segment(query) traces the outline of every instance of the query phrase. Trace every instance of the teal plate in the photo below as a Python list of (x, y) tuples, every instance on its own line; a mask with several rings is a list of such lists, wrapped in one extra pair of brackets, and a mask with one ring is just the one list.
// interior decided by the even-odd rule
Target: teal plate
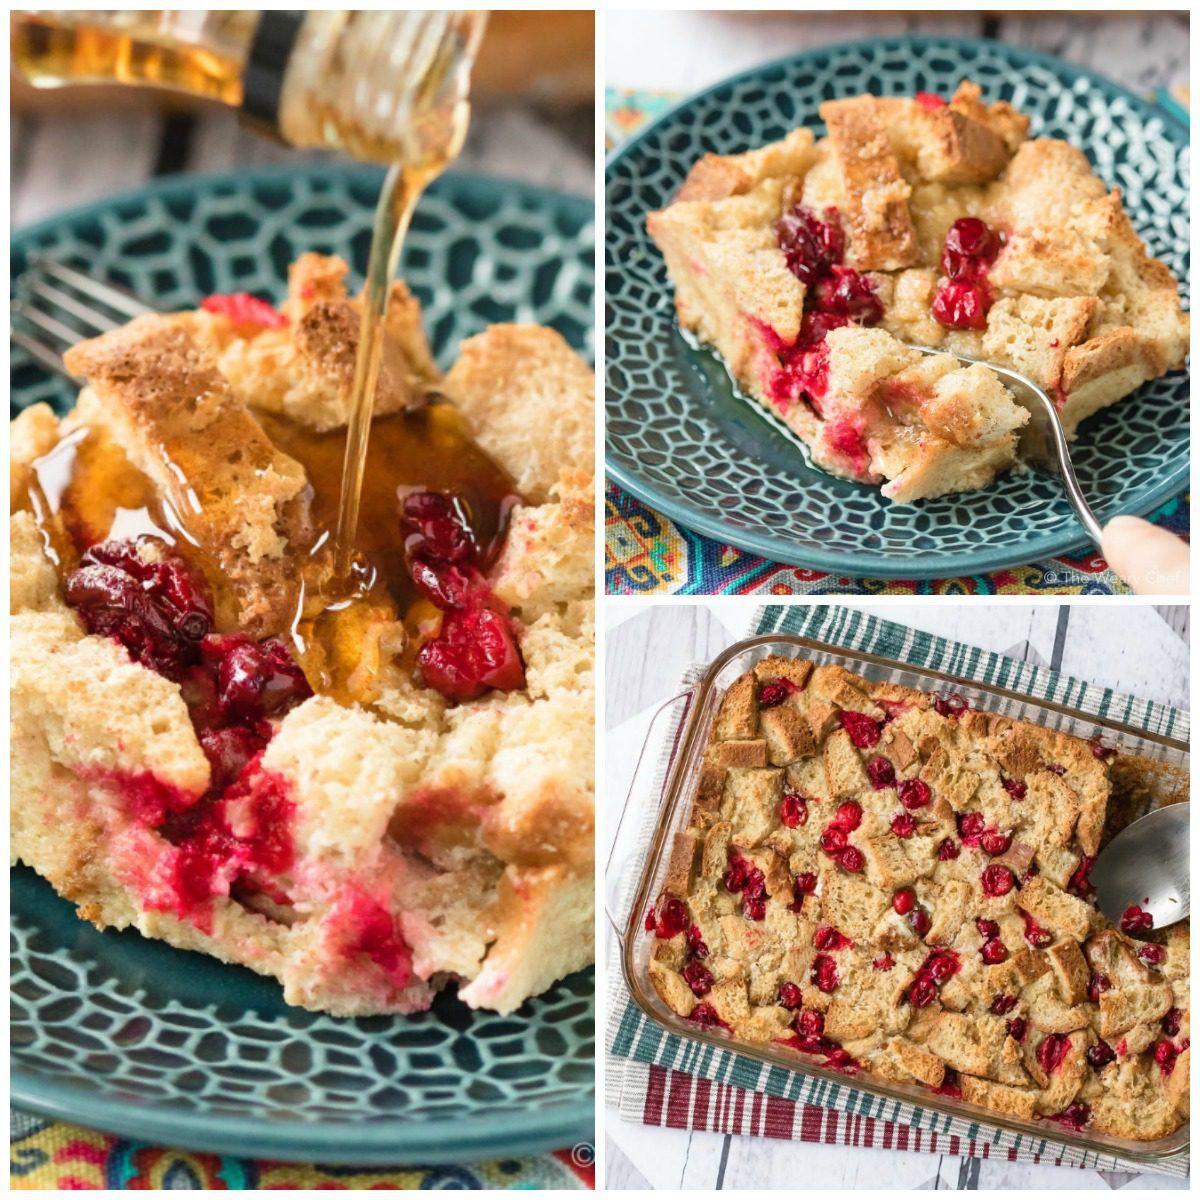
[[(344, 1020), (288, 1007), (275, 981), (129, 932), (96, 931), (31, 870), (18, 867), (11, 878), (11, 1100), (16, 1107), (134, 1138), (214, 1153), (349, 1165), (389, 1166), (515, 1156), (592, 1141), (594, 1125), (594, 971), (577, 972), (509, 1017), (472, 1011), (450, 994), (440, 994), (430, 1011), (416, 1016)], [(381, 171), (325, 165), (222, 176), (175, 178), (36, 225), (12, 238), (13, 277), (35, 249), (124, 286), (161, 308), (192, 306), (206, 293), (241, 290), (281, 297), (289, 262), (304, 249), (338, 253), (362, 271)], [(497, 321), (534, 321), (555, 326), (581, 352), (590, 356), (594, 281), (594, 216), (592, 202), (505, 181), (451, 174), (430, 190), (415, 218), (401, 271), (422, 302), (433, 349), (445, 366), (462, 339)], [(12, 354), (12, 410), (43, 399), (63, 410), (74, 402), (71, 386), (47, 375), (14, 347)]]
[[(677, 328), (665, 265), (643, 226), (646, 214), (668, 203), (693, 162), (705, 152), (737, 153), (778, 138), (799, 124), (822, 128), (817, 107), (826, 99), (860, 94), (950, 93), (963, 77), (978, 82), (989, 100), (1007, 99), (1031, 117), (1031, 135), (1063, 138), (1084, 149), (1103, 180), (1120, 187), (1133, 223), (1153, 254), (1167, 262), (1187, 295), (1189, 264), (1188, 129), (1177, 117), (1102, 79), (1050, 57), (985, 40), (899, 37), (823, 48), (745, 72), (680, 103), (629, 141), (609, 161), (606, 179), (606, 467), (610, 479), (680, 524), (775, 561), (845, 575), (923, 579), (978, 574), (1090, 548), (1058, 484), (1042, 476), (1007, 474), (985, 490), (907, 505), (891, 504), (875, 488), (842, 480), (812, 467), (797, 443), (763, 409), (736, 395), (724, 367), (712, 352), (689, 345)], [(1189, 378), (1183, 371), (1153, 382), (1084, 424), (1072, 455), (1085, 492), (1103, 521), (1119, 512), (1146, 514), (1186, 487), (1189, 467)]]

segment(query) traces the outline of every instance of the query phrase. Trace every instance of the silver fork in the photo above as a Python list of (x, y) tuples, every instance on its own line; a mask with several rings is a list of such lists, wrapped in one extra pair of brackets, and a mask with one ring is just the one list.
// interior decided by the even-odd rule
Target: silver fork
[(155, 310), (124, 290), (97, 280), (74, 268), (63, 265), (41, 254), (30, 255), (26, 269), (16, 281), (11, 309), (12, 322), (11, 339), (45, 368), (79, 383), (66, 369), (61, 358), (67, 349), (82, 340), (100, 335), (135, 317)]
[(929, 355), (949, 354), (964, 364), (982, 363), (998, 376), (1007, 387), (1015, 402), (1030, 414), (1030, 419), (1021, 431), (1018, 447), (1018, 455), (1022, 462), (1040, 473), (1058, 476), (1077, 518), (1097, 548), (1101, 546), (1102, 528), (1080, 487), (1070, 455), (1068, 442), (1057, 410), (1051, 397), (1028, 377), (984, 359), (905, 342), (910, 348)]

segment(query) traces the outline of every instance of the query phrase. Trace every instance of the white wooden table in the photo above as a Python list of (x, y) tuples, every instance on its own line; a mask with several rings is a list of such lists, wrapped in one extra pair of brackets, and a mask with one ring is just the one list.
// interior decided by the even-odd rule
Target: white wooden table
[[(1186, 1188), (1186, 1181), (1169, 1178), (877, 1150), (792, 1144), (765, 1139), (644, 1127), (621, 1120), (611, 1111), (606, 1114), (606, 1174), (609, 1188), (784, 1188), (821, 1191), (851, 1188), (1013, 1189)], [(990, 605), (983, 601), (953, 605), (934, 601), (923, 604), (849, 603), (894, 621), (1090, 679), (1096, 683), (1183, 708), (1189, 707), (1188, 656), (1189, 611), (1186, 606), (1153, 607), (1111, 603)], [(708, 660), (747, 633), (752, 607), (743, 601), (658, 604), (609, 600), (606, 606), (605, 663), (605, 830), (613, 830), (650, 717), (659, 704), (677, 691), (680, 674), (689, 663)], [(616, 970), (615, 941), (609, 934), (606, 957)]]

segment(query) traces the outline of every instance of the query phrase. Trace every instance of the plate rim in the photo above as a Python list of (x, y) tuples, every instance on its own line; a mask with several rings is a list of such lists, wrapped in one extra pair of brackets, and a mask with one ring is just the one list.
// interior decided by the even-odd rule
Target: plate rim
[[(654, 481), (644, 480), (614, 459), (606, 425), (604, 465), (607, 478), (672, 521), (698, 533), (785, 566), (819, 570), (832, 576), (930, 581), (992, 573), (1057, 557), (1075, 557), (1088, 552), (1100, 553), (1080, 527), (1076, 534), (1043, 535), (1007, 556), (1001, 551), (959, 551), (932, 569), (882, 560), (863, 569), (856, 564), (848, 569), (844, 555), (798, 545), (768, 531), (744, 534), (714, 514), (689, 507), (688, 502), (665, 495)], [(1190, 128), (1174, 112), (1087, 68), (1076, 66), (1057, 56), (991, 39), (917, 34), (900, 34), (888, 37), (852, 39), (779, 56), (726, 77), (678, 100), (614, 149), (605, 158), (606, 198), (613, 168), (636, 149), (640, 143), (676, 118), (680, 112), (721, 90), (769, 72), (823, 56), (831, 56), (880, 46), (899, 50), (914, 45), (996, 52), (1010, 59), (1044, 65), (1085, 80), (1111, 98), (1117, 95), (1141, 112), (1143, 119), (1157, 118), (1175, 135), (1169, 139), (1181, 150), (1190, 147)], [(1168, 500), (1186, 494), (1190, 477), (1190, 437), (1188, 460), (1169, 473), (1136, 504), (1121, 508), (1123, 513), (1146, 517)]]
[[(595, 1141), (596, 1074), (580, 1099), (538, 1111), (535, 1124), (525, 1109), (414, 1123), (400, 1116), (369, 1121), (323, 1118), (319, 1121), (273, 1122), (261, 1116), (232, 1116), (156, 1102), (127, 1100), (47, 1077), (14, 1063), (9, 1056), (10, 1105), (43, 1118), (76, 1123), (114, 1135), (186, 1150), (258, 1159), (276, 1157), (289, 1161), (388, 1168), (418, 1162), (441, 1165), (526, 1156)], [(260, 183), (276, 183), (300, 176), (325, 179), (335, 174), (377, 182), (385, 170), (372, 164), (346, 163), (272, 164), (247, 170), (173, 174), (48, 216), (10, 232), (10, 257), (30, 252), (38, 239), (63, 224), (89, 220), (147, 200), (230, 184), (240, 189)], [(459, 170), (446, 172), (431, 189), (457, 184), (489, 192), (508, 192), (570, 208), (594, 228), (595, 206), (587, 197), (508, 177)]]

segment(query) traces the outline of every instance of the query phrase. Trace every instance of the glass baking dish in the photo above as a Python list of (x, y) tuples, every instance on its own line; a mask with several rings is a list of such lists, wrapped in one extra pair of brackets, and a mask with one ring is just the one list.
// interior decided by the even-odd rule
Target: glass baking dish
[[(763, 658), (772, 654), (796, 655), (797, 651), (818, 664), (840, 665), (871, 680), (894, 682), (925, 691), (961, 693), (973, 707), (1038, 724), (1089, 740), (1099, 738), (1118, 749), (1123, 770), (1136, 772), (1136, 786), (1127, 790), (1138, 798), (1118, 811), (1116, 828), (1155, 808), (1188, 798), (1189, 752), (1187, 743), (1003, 688), (794, 635), (772, 634), (740, 641), (717, 657), (700, 680), (668, 705), (681, 701), (685, 707), (671, 749), (671, 761), (641, 874), (631, 898), (629, 868), (642, 848), (637, 844), (622, 854), (622, 845), (631, 835), (621, 836), (631, 817), (626, 810), (616, 831), (606, 879), (609, 915), (621, 939), (622, 968), (634, 1003), (654, 1022), (672, 1034), (734, 1052), (758, 1062), (815, 1077), (874, 1096), (907, 1103), (954, 1118), (1151, 1165), (1188, 1152), (1189, 1124), (1151, 1143), (1067, 1129), (1052, 1122), (1023, 1120), (935, 1093), (919, 1084), (907, 1085), (863, 1075), (849, 1078), (788, 1049), (749, 1042), (695, 1025), (673, 1012), (658, 996), (647, 974), (652, 945), (643, 928), (644, 915), (665, 884), (671, 838), (687, 826), (709, 729), (727, 685)], [(638, 789), (639, 771), (630, 794)], [(1113, 833), (1112, 817), (1105, 837)]]

